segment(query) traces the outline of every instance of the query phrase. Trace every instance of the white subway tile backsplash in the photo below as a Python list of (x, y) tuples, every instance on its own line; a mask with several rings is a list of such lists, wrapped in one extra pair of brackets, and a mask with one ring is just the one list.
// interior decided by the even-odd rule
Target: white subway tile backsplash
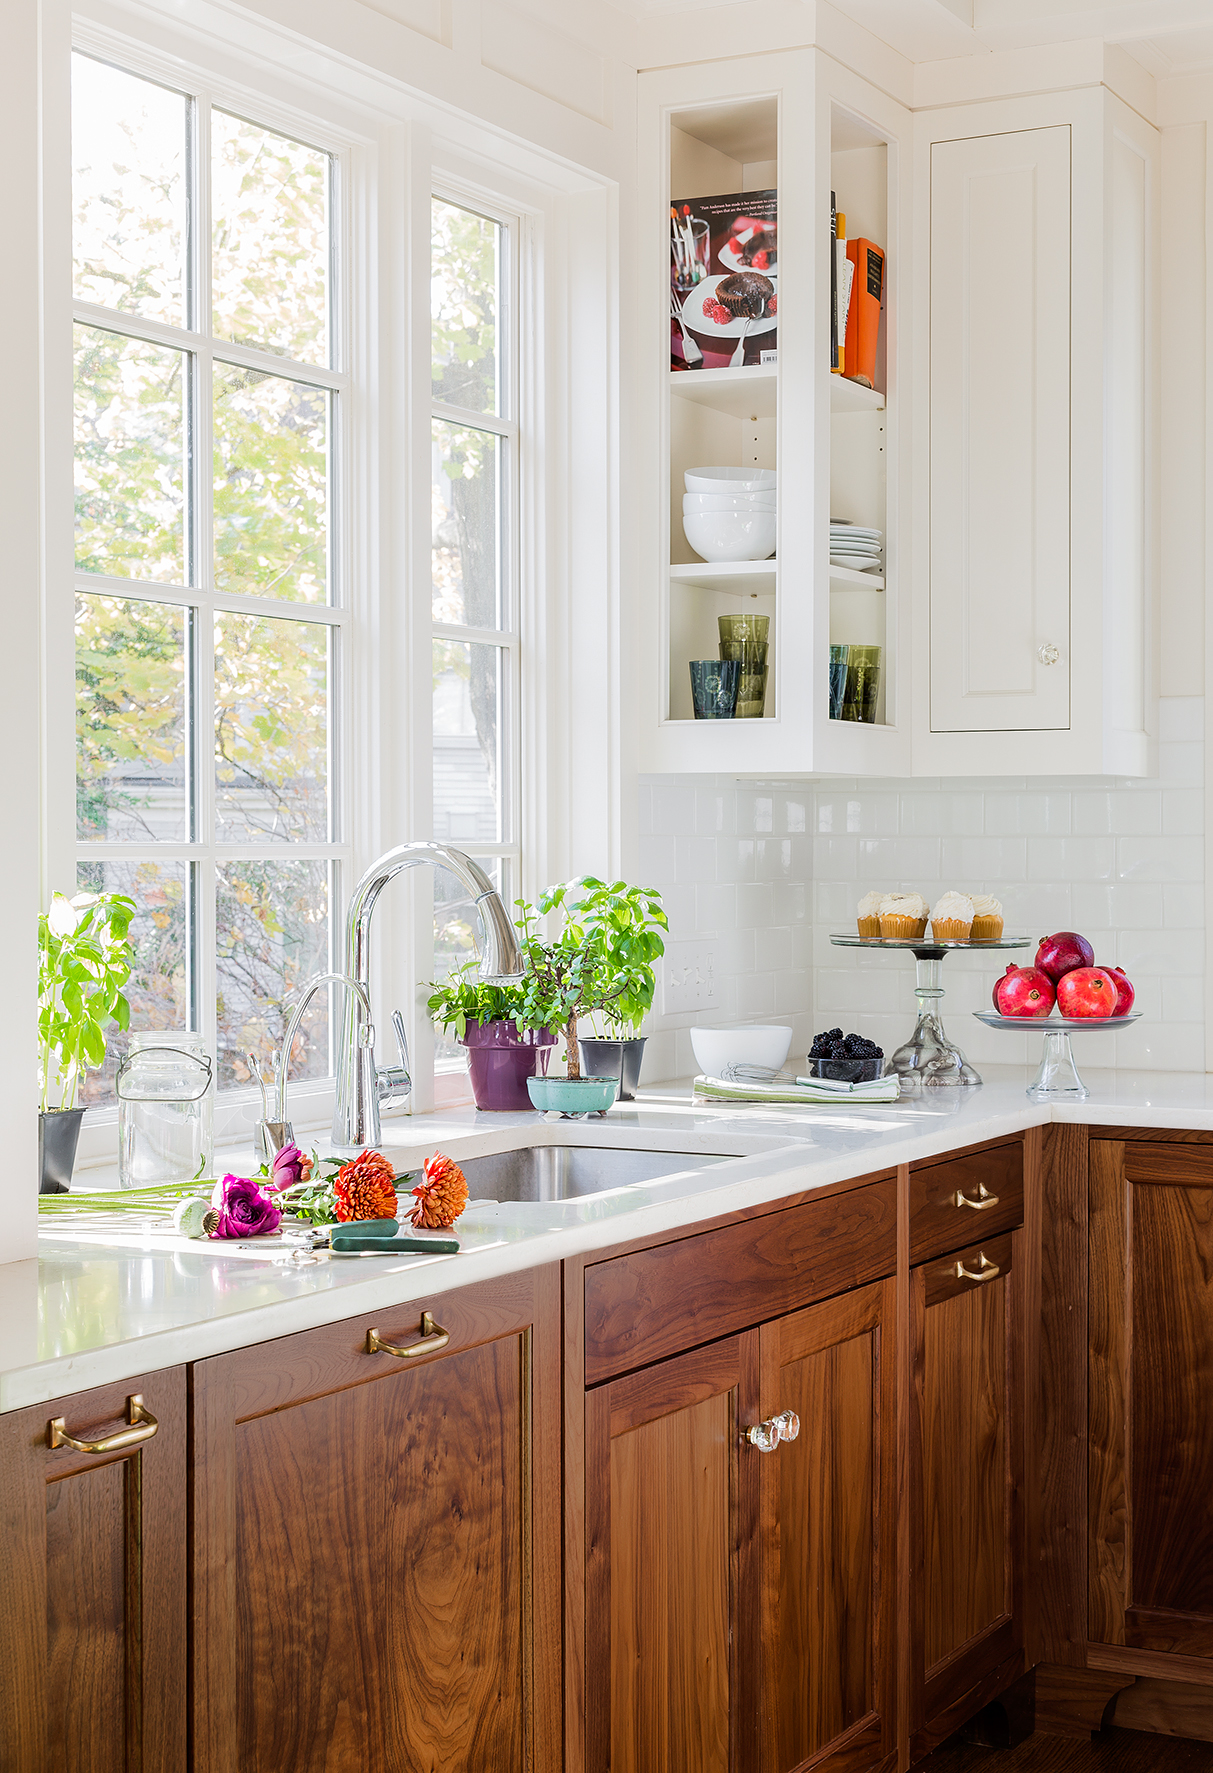
[(1075, 833), (1102, 835), (1158, 834), (1162, 828), (1162, 792), (1152, 786), (1143, 786), (1143, 790), (1136, 793), (1130, 790), (1105, 790), (1073, 795), (1073, 829)]
[[(1125, 1034), (1091, 1034), (1077, 1051), (1081, 1067), (1204, 1068), (1204, 703), (1198, 698), (1165, 698), (1160, 709), (1159, 778), (1147, 781), (1090, 778), (744, 781), (729, 777), (643, 777), (638, 789), (640, 875), (663, 889), (674, 941), (703, 936), (715, 943), (720, 1005), (698, 1020), (779, 1019), (793, 1025), (793, 1058), (802, 1057), (815, 1030), (837, 1024), (861, 1029), (890, 1052), (910, 1035), (916, 1008), (911, 956), (834, 948), (830, 933), (854, 930), (857, 900), (871, 888), (920, 890), (932, 904), (946, 888), (996, 893), (1003, 901), (1008, 932), (1036, 937), (1067, 927), (1087, 934), (1101, 962), (1124, 965), (1134, 977), (1143, 1019)], [(1008, 962), (1029, 963), (1034, 947), (995, 955), (950, 955), (944, 967), (944, 1024), (977, 1066), (1039, 1062), (1039, 1033), (989, 1029), (971, 1015), (988, 1006), (991, 987)], [(696, 1017), (655, 1017), (645, 1079), (689, 1074), (694, 1065), (686, 1031)]]
[(1203, 878), (1204, 837), (1190, 835), (1166, 838), (1126, 837), (1117, 839), (1117, 873), (1122, 880), (1196, 883)]
[(984, 796), (984, 830), (987, 835), (1008, 836), (1067, 835), (1071, 829), (1071, 796), (1066, 793), (1023, 792), (991, 792)]
[(1075, 836), (1067, 838), (1029, 838), (1026, 877), (1040, 882), (1111, 881), (1116, 877), (1116, 839), (1112, 837)]

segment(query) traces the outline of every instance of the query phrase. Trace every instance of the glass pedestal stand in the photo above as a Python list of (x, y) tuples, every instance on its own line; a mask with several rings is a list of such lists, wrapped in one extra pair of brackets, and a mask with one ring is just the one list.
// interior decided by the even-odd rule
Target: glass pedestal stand
[(1019, 1033), (1040, 1031), (1044, 1037), (1044, 1046), (1038, 1072), (1025, 1092), (1031, 1100), (1086, 1100), (1090, 1094), (1077, 1071), (1070, 1042), (1071, 1034), (1127, 1028), (1140, 1017), (1141, 1012), (1135, 1011), (1126, 1015), (1101, 1019), (1047, 1018), (1011, 1018), (988, 1012), (974, 1012), (977, 1019), (989, 1026), (1013, 1029)]
[(835, 946), (911, 951), (916, 961), (915, 995), (918, 1005), (917, 1023), (909, 1039), (891, 1055), (887, 1069), (899, 1076), (907, 1092), (924, 1087), (981, 1085), (982, 1079), (958, 1047), (946, 1037), (939, 1007), (945, 994), (941, 979), (941, 966), (945, 954), (956, 949), (992, 951), (1030, 946), (1028, 937), (1006, 937), (984, 942), (933, 942), (923, 938), (910, 940), (861, 937), (857, 934), (841, 933), (830, 935)]

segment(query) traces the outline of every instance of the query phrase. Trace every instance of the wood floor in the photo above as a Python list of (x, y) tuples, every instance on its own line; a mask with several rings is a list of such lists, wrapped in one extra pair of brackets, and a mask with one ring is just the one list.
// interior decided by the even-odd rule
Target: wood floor
[(1213, 1744), (1109, 1727), (1089, 1741), (1035, 1734), (1013, 1749), (948, 1743), (919, 1764), (914, 1773), (1213, 1773)]

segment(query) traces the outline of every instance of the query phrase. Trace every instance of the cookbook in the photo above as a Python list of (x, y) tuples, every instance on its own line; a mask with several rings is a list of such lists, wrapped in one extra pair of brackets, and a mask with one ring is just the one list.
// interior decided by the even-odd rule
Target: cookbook
[(671, 368), (678, 372), (777, 362), (778, 270), (777, 190), (770, 190), (674, 200), (670, 208)]

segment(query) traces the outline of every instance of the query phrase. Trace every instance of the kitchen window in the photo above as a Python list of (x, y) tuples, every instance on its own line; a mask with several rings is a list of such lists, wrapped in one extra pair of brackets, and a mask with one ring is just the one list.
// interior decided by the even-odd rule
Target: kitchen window
[[(343, 797), (342, 711), (348, 612), (342, 463), (349, 381), (342, 354), (341, 154), (194, 88), (183, 92), (79, 51), (73, 57), (72, 121), (75, 389), (76, 864), (80, 889), (127, 891), (136, 901), (132, 1028), (197, 1028), (217, 1055), (219, 1088), (248, 1084), (250, 1052), (268, 1067), (284, 1036), (283, 998), (312, 973), (329, 969), (350, 851)], [(327, 1078), (333, 1070), (328, 999), (316, 995), (291, 1056), (292, 1077)], [(86, 1103), (108, 1104), (125, 1037), (112, 1030), (105, 1069), (87, 1076)]]
[[(433, 836), (475, 856), (509, 905), (517, 890), (518, 846), (516, 838), (518, 669), (516, 344), (513, 336), (515, 233), (507, 220), (437, 193), (431, 202), (431, 550), (433, 691)], [(479, 933), (474, 910), (450, 875), (439, 870), (434, 883), (434, 977), (441, 977), (474, 956)], [(439, 1070), (459, 1069), (463, 1050), (437, 1032)]]

